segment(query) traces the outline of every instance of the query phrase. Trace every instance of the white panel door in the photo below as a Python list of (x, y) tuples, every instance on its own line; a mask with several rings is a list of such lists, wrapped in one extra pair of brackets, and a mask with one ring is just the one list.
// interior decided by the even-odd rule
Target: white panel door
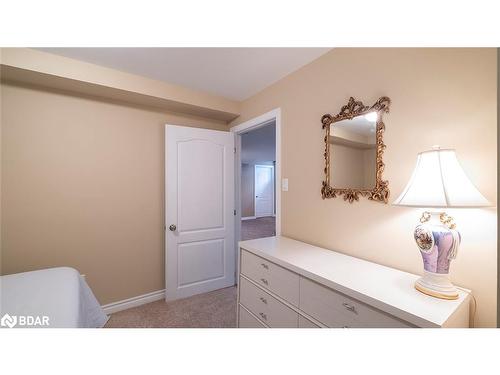
[(274, 213), (274, 167), (271, 165), (255, 165), (255, 217), (272, 216)]
[(234, 137), (232, 133), (212, 130), (166, 125), (166, 163), (166, 300), (173, 300), (234, 285), (235, 281), (234, 214)]

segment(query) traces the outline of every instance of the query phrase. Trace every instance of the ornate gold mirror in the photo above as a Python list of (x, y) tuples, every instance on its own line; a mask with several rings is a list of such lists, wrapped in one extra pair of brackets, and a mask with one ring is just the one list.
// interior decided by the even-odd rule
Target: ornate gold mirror
[(383, 157), (385, 146), (383, 140), (383, 135), (385, 128), (382, 115), (389, 112), (390, 101), (389, 97), (381, 97), (373, 106), (365, 106), (362, 102), (350, 97), (348, 104), (342, 107), (337, 115), (325, 114), (321, 119), (323, 128), (325, 132), (325, 170), (325, 180), (322, 185), (322, 198), (333, 198), (343, 195), (344, 200), (351, 202), (358, 201), (360, 195), (372, 200), (387, 203), (389, 196), (388, 182), (382, 178), (384, 168)]

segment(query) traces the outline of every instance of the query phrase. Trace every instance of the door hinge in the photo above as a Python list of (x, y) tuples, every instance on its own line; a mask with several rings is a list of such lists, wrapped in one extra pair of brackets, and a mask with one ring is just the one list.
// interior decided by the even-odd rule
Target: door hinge
[(236, 147), (234, 147), (234, 148), (233, 151), (234, 149), (234, 154), (236, 154)]
[(235, 217), (236, 215), (236, 210), (233, 210), (233, 213)]

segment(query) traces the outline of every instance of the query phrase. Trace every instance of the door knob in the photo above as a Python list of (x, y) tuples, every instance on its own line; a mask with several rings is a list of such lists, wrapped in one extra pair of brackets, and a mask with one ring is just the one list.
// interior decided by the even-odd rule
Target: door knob
[(175, 224), (171, 224), (169, 227), (170, 232), (171, 231), (175, 231), (176, 229), (176, 225)]

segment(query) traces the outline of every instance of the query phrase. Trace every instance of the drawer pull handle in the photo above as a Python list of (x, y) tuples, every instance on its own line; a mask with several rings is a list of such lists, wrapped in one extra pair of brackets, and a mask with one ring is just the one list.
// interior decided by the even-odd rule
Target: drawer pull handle
[(263, 263), (261, 263), (261, 265), (264, 269), (268, 270), (266, 269), (269, 269), (269, 266), (267, 264)]
[(349, 326), (342, 326), (342, 328), (349, 328)]
[(348, 310), (352, 312), (355, 312), (355, 308), (354, 306), (347, 303), (343, 303), (342, 305)]
[(266, 285), (268, 285), (269, 284), (267, 280), (263, 278), (260, 279), (262, 282), (263, 283)]
[(260, 296), (260, 300), (265, 304), (267, 304), (267, 300), (265, 298), (261, 297)]
[(265, 314), (261, 312), (258, 314), (265, 320), (267, 320), (267, 318), (266, 314)]

